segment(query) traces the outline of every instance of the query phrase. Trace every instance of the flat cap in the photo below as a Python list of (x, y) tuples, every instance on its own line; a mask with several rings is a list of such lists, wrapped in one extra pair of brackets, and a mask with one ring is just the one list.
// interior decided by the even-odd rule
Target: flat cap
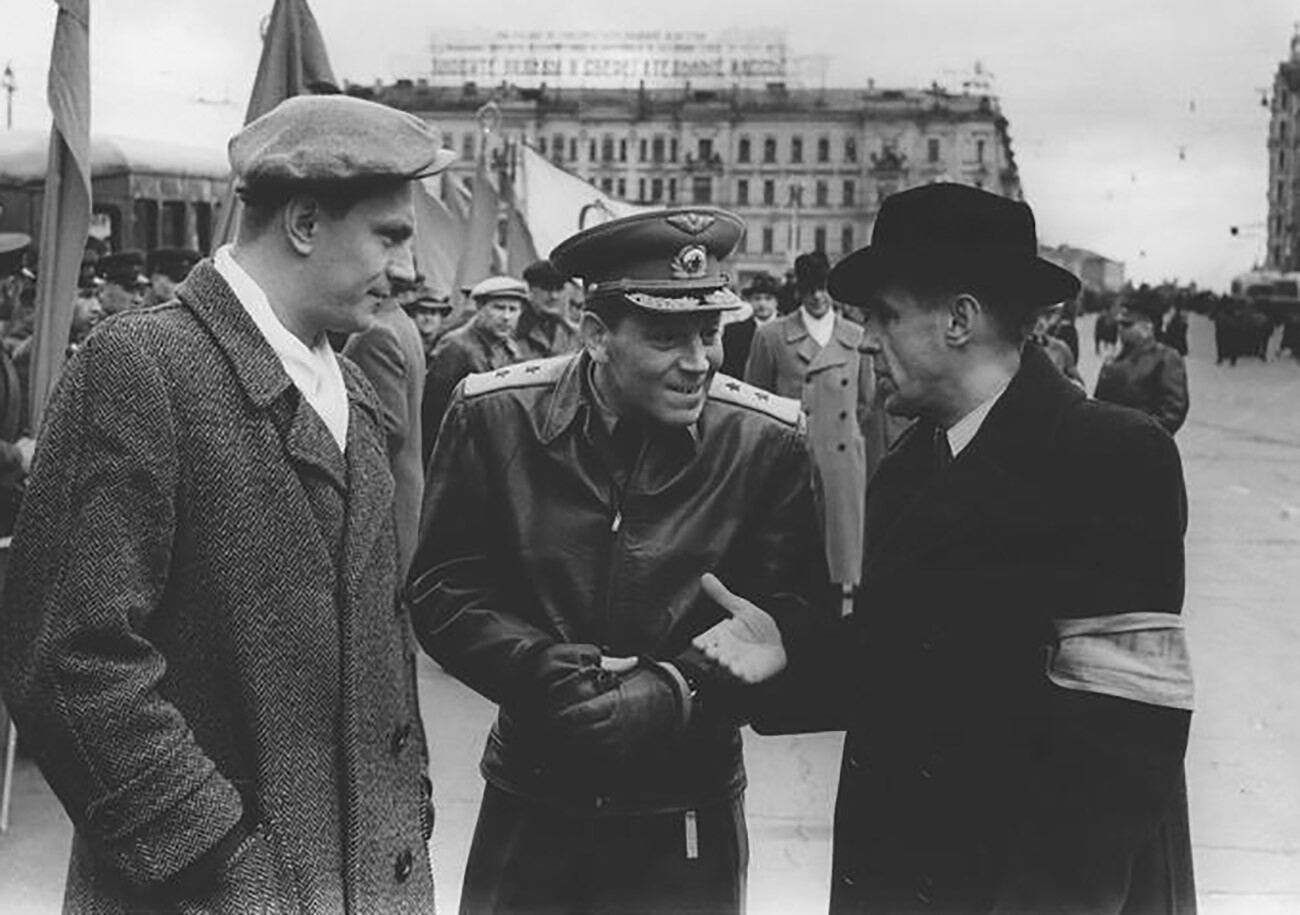
[(556, 290), (564, 288), (568, 280), (555, 267), (548, 258), (534, 262), (523, 270), (523, 279), (532, 287), (548, 290)]
[(442, 172), (456, 157), (456, 153), (442, 148), (441, 133), (426, 121), (388, 106), (346, 95), (308, 95), (291, 97), (247, 125), (229, 141), (228, 153), (231, 166), (243, 189), (261, 184), (343, 182), (360, 179), (412, 179)]
[(177, 282), (182, 282), (193, 267), (201, 258), (199, 252), (190, 249), (168, 248), (160, 248), (150, 251), (146, 259), (147, 268), (146, 272), (151, 276), (160, 273)]
[(494, 276), (481, 281), (471, 289), (470, 296), (478, 305), (492, 298), (513, 298), (523, 301), (527, 301), (529, 297), (529, 289), (526, 283), (516, 278), (507, 276)]
[(98, 274), (105, 280), (126, 287), (145, 285), (150, 281), (144, 273), (146, 262), (144, 253), (137, 250), (128, 250), (103, 256), (97, 263)]
[(639, 307), (664, 312), (720, 311), (741, 307), (742, 302), (728, 287), (731, 277), (723, 268), (723, 261), (733, 252), (744, 232), (744, 223), (738, 215), (716, 208), (690, 207), (641, 213), (593, 226), (561, 242), (551, 254), (551, 260), (563, 275), (584, 279), (588, 299), (619, 295)]
[(0, 233), (0, 278), (15, 275), (22, 271), (25, 255), (31, 243), (31, 238), (25, 233)]

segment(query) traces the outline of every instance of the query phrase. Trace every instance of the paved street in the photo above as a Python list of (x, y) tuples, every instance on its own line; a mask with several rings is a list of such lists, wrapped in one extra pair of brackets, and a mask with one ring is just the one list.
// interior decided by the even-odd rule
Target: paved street
[[(1192, 408), (1188, 424), (1179, 435), (1191, 501), (1186, 608), (1198, 681), (1198, 705), (1188, 766), (1201, 907), (1203, 915), (1268, 915), (1300, 912), (1300, 676), (1295, 659), (1300, 646), (1300, 414), (1300, 364), (1290, 359), (1215, 367), (1209, 323), (1193, 317), (1190, 369)], [(838, 734), (770, 740), (749, 736), (750, 913), (770, 915), (824, 911), (828, 885), (830, 820), (840, 741)], [(432, 743), (433, 771), (439, 814), (433, 845), (440, 911), (455, 912), (461, 874), (481, 790), (476, 763), (491, 713), (486, 704), (428, 664), (421, 670), (421, 693)], [(68, 823), (29, 762), (20, 761), (10, 833), (0, 836), (0, 913), (57, 912), (70, 834)], [(1083, 372), (1091, 387), (1098, 366), (1091, 350), (1091, 322), (1082, 322)]]

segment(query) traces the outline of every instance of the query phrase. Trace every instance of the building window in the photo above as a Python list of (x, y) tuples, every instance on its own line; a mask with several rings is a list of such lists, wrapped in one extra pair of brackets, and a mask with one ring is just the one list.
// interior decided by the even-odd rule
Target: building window
[(598, 145), (596, 139), (592, 138), (589, 142), (588, 147), (588, 162), (596, 162), (598, 158)]
[(847, 254), (853, 250), (854, 240), (854, 230), (852, 225), (845, 225), (841, 231), (841, 249), (842, 253)]
[(791, 138), (790, 161), (793, 164), (798, 164), (803, 162), (803, 142), (802, 137), (795, 136)]
[(569, 141), (569, 152), (568, 159), (572, 162), (576, 162), (578, 158), (578, 140), (572, 137)]
[(707, 176), (695, 176), (692, 180), (692, 203), (697, 204), (710, 204), (712, 201), (712, 185), (711, 178)]
[(563, 157), (564, 153), (564, 139), (563, 135), (557, 133), (552, 136), (551, 148), (553, 157), (558, 159)]
[(543, 136), (539, 136), (537, 139), (537, 151), (541, 156), (545, 156), (547, 151), (547, 138)]
[(614, 156), (614, 141), (611, 136), (606, 135), (602, 138), (601, 145), (601, 160), (605, 162), (609, 162), (613, 160)]
[(644, 202), (646, 198), (646, 178), (638, 178), (638, 202)]
[(711, 161), (713, 156), (713, 139), (701, 138), (698, 141), (698, 158), (701, 163), (707, 163)]
[(625, 178), (618, 178), (616, 184), (616, 195), (621, 199), (625, 199), (627, 187)]
[(842, 206), (847, 207), (853, 207), (855, 204), (855, 199), (856, 189), (854, 180), (843, 180), (842, 191)]
[(827, 234), (827, 230), (825, 226), (816, 226), (814, 229), (814, 251), (825, 252), (826, 248)]
[(639, 140), (639, 162), (643, 163), (647, 161), (648, 143), (644, 137)]
[(653, 178), (651, 181), (651, 202), (660, 202), (663, 197), (663, 180), (660, 178)]
[(662, 163), (664, 160), (664, 138), (660, 136), (654, 136), (652, 143), (652, 161), (655, 163)]
[(830, 141), (829, 137), (819, 137), (817, 143), (817, 163), (830, 163)]
[(775, 181), (770, 179), (763, 182), (763, 204), (769, 206), (774, 206), (776, 203), (776, 190)]
[(749, 203), (749, 181), (746, 179), (739, 179), (737, 183), (736, 205), (741, 206), (747, 206)]
[(985, 161), (985, 139), (977, 139), (976, 144), (976, 158), (977, 162), (982, 163)]
[(738, 144), (737, 159), (739, 163), (749, 163), (751, 159), (751, 139), (747, 136), (742, 136), (739, 140)]
[(825, 207), (829, 205), (829, 191), (827, 182), (823, 180), (817, 180), (815, 187), (815, 205), (819, 207)]
[(677, 178), (670, 178), (668, 181), (668, 202), (674, 205), (677, 201)]
[(475, 157), (475, 146), (473, 133), (469, 132), (463, 137), (462, 146), (462, 158), (471, 162)]
[(775, 163), (777, 156), (777, 141), (775, 137), (768, 136), (764, 139), (763, 163), (768, 164)]
[(773, 253), (774, 243), (774, 231), (772, 226), (764, 226), (762, 230), (762, 254), (769, 254)]
[(858, 149), (855, 137), (846, 137), (844, 143), (844, 159), (846, 163), (856, 163), (858, 160)]
[(162, 203), (160, 238), (163, 247), (187, 247), (186, 232), (187, 205), (184, 201), (166, 201)]
[(677, 163), (679, 154), (679, 142), (677, 138), (670, 138), (669, 157), (669, 161), (672, 163)]
[(628, 143), (626, 139), (620, 139), (618, 146), (618, 162), (627, 162), (628, 147)]
[(613, 187), (613, 179), (606, 177), (600, 178), (600, 188), (602, 192), (608, 194), (612, 193)]
[(927, 142), (927, 160), (931, 163), (935, 163), (939, 161), (940, 157), (940, 141), (936, 138), (929, 138)]
[(142, 198), (135, 200), (133, 206), (134, 216), (133, 247), (145, 250), (149, 250), (159, 247), (158, 243), (159, 211), (157, 201)]

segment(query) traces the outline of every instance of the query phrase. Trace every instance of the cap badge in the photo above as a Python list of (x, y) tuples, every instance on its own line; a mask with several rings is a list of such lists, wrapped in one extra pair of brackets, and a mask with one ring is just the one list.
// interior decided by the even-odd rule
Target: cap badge
[(692, 279), (704, 276), (707, 271), (707, 254), (703, 246), (691, 245), (683, 248), (679, 251), (670, 266), (674, 279)]
[(704, 231), (716, 222), (716, 217), (710, 214), (695, 212), (684, 212), (667, 217), (667, 223), (690, 235), (697, 235)]

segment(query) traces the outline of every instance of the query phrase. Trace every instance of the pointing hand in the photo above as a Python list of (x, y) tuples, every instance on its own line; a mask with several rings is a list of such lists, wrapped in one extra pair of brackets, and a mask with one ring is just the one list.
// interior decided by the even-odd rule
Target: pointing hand
[(786, 667), (787, 657), (778, 627), (771, 616), (749, 601), (730, 592), (714, 574), (706, 573), (701, 579), (704, 592), (729, 614), (729, 618), (717, 624), (695, 638), (692, 643), (712, 661), (742, 683), (753, 685), (773, 678)]

